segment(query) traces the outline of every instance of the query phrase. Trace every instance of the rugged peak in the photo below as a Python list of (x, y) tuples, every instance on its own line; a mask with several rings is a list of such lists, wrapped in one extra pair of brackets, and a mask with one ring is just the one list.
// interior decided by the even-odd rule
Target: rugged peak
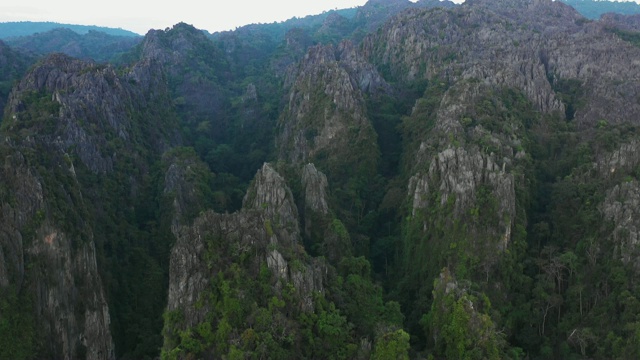
[(302, 66), (305, 67), (312, 66), (334, 62), (336, 61), (336, 56), (335, 49), (333, 45), (323, 45), (319, 44), (310, 48), (304, 58)]
[(565, 26), (573, 23), (573, 21), (582, 17), (576, 10), (560, 1), (548, 0), (468, 0), (462, 5), (471, 8), (483, 7), (502, 15), (514, 19), (519, 19), (526, 23), (534, 23), (539, 22), (540, 18), (551, 17), (555, 19), (555, 22), (566, 22)]
[(326, 190), (328, 186), (327, 178), (323, 173), (316, 169), (315, 164), (310, 163), (305, 165), (302, 172), (302, 183), (305, 193), (305, 207), (315, 212), (325, 215), (329, 214), (329, 209), (326, 198), (327, 198)]
[(421, 7), (444, 7), (449, 8), (457, 6), (456, 3), (453, 2), (449, 0), (420, 0), (415, 3)]
[(91, 62), (76, 59), (60, 53), (47, 56), (37, 66), (33, 68), (21, 82), (14, 91), (14, 96), (16, 92), (27, 91), (42, 91), (51, 92), (68, 89), (72, 84), (74, 78), (84, 70), (96, 66)]
[(352, 173), (364, 168), (374, 169), (378, 152), (374, 131), (367, 117), (363, 89), (368, 90), (380, 77), (374, 67), (349, 49), (349, 45), (342, 45), (345, 60), (340, 60), (336, 47), (332, 45), (312, 47), (300, 64), (291, 81), (292, 85), (289, 96), (289, 104), (279, 121), (280, 129), (276, 142), (281, 159), (286, 159), (296, 164), (312, 162), (321, 167), (330, 166), (340, 169), (334, 175)]
[(369, 0), (362, 6), (364, 7), (379, 6), (388, 6), (402, 4), (402, 5), (406, 5), (410, 4), (410, 0)]
[(202, 30), (197, 29), (191, 25), (184, 23), (178, 23), (170, 29), (160, 30), (150, 30), (145, 37), (142, 47), (142, 57), (154, 59), (164, 62), (186, 55), (187, 53), (196, 49), (203, 43), (211, 43)]
[(196, 36), (194, 37), (204, 36), (206, 37), (203, 32), (203, 31), (196, 28), (192, 25), (182, 22), (176, 24), (171, 28), (167, 28), (163, 30), (150, 29), (147, 33), (145, 37), (156, 37), (163, 34), (181, 34), (184, 36)]
[(551, 0), (468, 0), (463, 4), (470, 6), (478, 6), (478, 5), (494, 7), (497, 8), (529, 6), (541, 4), (551, 4), (555, 1)]
[(612, 13), (606, 13), (601, 16), (600, 21), (602, 23), (609, 27), (613, 27), (617, 28), (621, 30), (632, 31), (640, 31), (640, 14), (629, 15), (625, 15)]
[(349, 34), (353, 29), (353, 25), (350, 20), (344, 17), (336, 12), (331, 12), (324, 20), (322, 25), (316, 33), (317, 37), (328, 39), (338, 39), (343, 38)]
[(177, 32), (181, 32), (188, 33), (193, 35), (198, 36), (203, 34), (203, 32), (192, 25), (184, 22), (180, 22), (176, 24), (175, 24), (170, 31)]
[(456, 5), (450, 1), (426, 0), (415, 2), (407, 0), (371, 0), (358, 9), (355, 19), (358, 23), (363, 25), (368, 32), (372, 32), (381, 26), (390, 18), (398, 14), (407, 9), (414, 8), (437, 8), (435, 7), (449, 8)]
[[(114, 69), (109, 66), (98, 66), (93, 63), (74, 59), (62, 54), (54, 54), (46, 58), (29, 72), (20, 83), (15, 86), (9, 99), (11, 118), (8, 129), (30, 127), (39, 128), (45, 120), (53, 123), (49, 133), (39, 135), (54, 135), (58, 138), (57, 145), (65, 151), (74, 146), (83, 163), (95, 173), (105, 173), (112, 169), (112, 160), (109, 155), (102, 154), (100, 150), (105, 141), (103, 137), (107, 131), (111, 131), (124, 140), (129, 139), (131, 123), (124, 105), (130, 103), (131, 95), (119, 78)], [(96, 129), (105, 130), (103, 134), (91, 134), (90, 130), (80, 124), (93, 123)], [(41, 118), (35, 123), (32, 114), (34, 112), (49, 112), (49, 118)]]
[(309, 42), (311, 41), (306, 31), (300, 28), (294, 28), (286, 32), (285, 37), (285, 43), (288, 49), (298, 50), (301, 51), (306, 48)]
[(325, 19), (323, 23), (323, 26), (327, 26), (331, 27), (338, 26), (342, 26), (347, 20), (345, 17), (336, 12), (331, 12)]
[(299, 234), (298, 223), (298, 213), (293, 196), (283, 177), (268, 163), (264, 163), (263, 167), (258, 171), (243, 201), (243, 209), (263, 210), (269, 218), (279, 221), (280, 225), (284, 226), (294, 234)]

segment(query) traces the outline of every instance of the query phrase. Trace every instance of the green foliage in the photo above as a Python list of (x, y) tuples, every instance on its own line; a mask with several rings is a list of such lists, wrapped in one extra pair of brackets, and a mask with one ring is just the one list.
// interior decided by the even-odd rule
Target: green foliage
[(635, 46), (640, 48), (640, 33), (636, 32), (628, 31), (617, 29), (610, 29), (610, 32), (611, 31), (623, 40), (629, 42)]
[(27, 291), (16, 292), (14, 287), (4, 287), (0, 296), (0, 358), (21, 360), (34, 359), (38, 358), (38, 334), (36, 330), (36, 324), (34, 320), (34, 313), (31, 299)]
[(504, 340), (496, 330), (493, 321), (487, 313), (490, 309), (490, 305), (487, 300), (481, 302), (475, 297), (457, 289), (453, 285), (453, 291), (449, 291), (451, 278), (447, 276), (448, 270), (444, 271), (445, 276), (435, 282), (434, 299), (430, 312), (420, 321), (426, 330), (435, 340), (435, 351), (436, 355), (452, 359), (500, 359)]
[(558, 97), (565, 105), (565, 112), (566, 120), (569, 121), (574, 119), (576, 111), (580, 109), (584, 104), (584, 89), (581, 81), (576, 79), (565, 79), (559, 78), (552, 81), (552, 86)]
[(0, 127), (0, 130), (6, 131), (10, 130), (14, 134), (18, 134), (22, 137), (35, 134), (50, 135), (55, 131), (58, 120), (60, 104), (52, 99), (52, 95), (44, 92), (30, 92), (23, 95), (23, 99), (25, 111), (22, 111), (15, 114), (15, 118), (5, 119)]
[[(0, 129), (3, 128), (2, 124), (2, 120), (5, 115), (5, 110), (7, 113), (10, 109), (5, 109), (5, 104), (14, 85), (26, 71), (29, 65), (35, 60), (29, 55), (15, 51), (4, 44), (0, 44), (0, 57), (2, 57), (2, 62), (0, 65)], [(0, 33), (5, 34), (1, 30)]]
[[(27, 243), (45, 219), (52, 221), (79, 242), (94, 236), (112, 318), (112, 331), (119, 358), (154, 358), (163, 342), (162, 359), (222, 357), (226, 358), (405, 359), (411, 354), (455, 359), (536, 358), (638, 358), (640, 354), (640, 294), (634, 270), (618, 256), (621, 250), (612, 240), (611, 225), (603, 223), (601, 210), (605, 192), (621, 182), (635, 183), (639, 170), (614, 173), (605, 179), (594, 175), (593, 160), (636, 138), (637, 128), (599, 120), (590, 130), (578, 132), (571, 121), (584, 104), (585, 84), (574, 79), (549, 78), (557, 97), (565, 104), (565, 116), (538, 114), (524, 93), (511, 89), (496, 89), (478, 85), (476, 101), (459, 116), (460, 134), (437, 133), (436, 116), (445, 93), (458, 90), (439, 78), (398, 84), (393, 95), (366, 98), (367, 113), (374, 129), (348, 128), (344, 149), (316, 152), (311, 160), (329, 176), (331, 214), (323, 218), (305, 213), (305, 225), (312, 224), (305, 241), (312, 256), (325, 256), (323, 279), (324, 291), (313, 298), (313, 311), (301, 311), (302, 298), (294, 282), (273, 275), (264, 261), (265, 244), (238, 251), (235, 235), (203, 234), (210, 283), (194, 306), (206, 314), (200, 323), (187, 327), (182, 309), (164, 313), (167, 290), (174, 192), (164, 192), (166, 171), (172, 163), (184, 167), (185, 191), (194, 198), (185, 202), (182, 223), (189, 224), (208, 208), (220, 212), (239, 210), (246, 188), (258, 168), (273, 157), (275, 123), (286, 102), (281, 65), (274, 58), (293, 63), (301, 56), (276, 47), (287, 29), (303, 20), (271, 25), (262, 34), (253, 27), (211, 37), (183, 23), (157, 35), (161, 44), (175, 56), (164, 66), (171, 95), (146, 105), (148, 113), (130, 108), (133, 127), (127, 143), (106, 129), (104, 154), (118, 154), (111, 173), (97, 175), (81, 164), (71, 148), (67, 157), (57, 156), (51, 148), (39, 147), (24, 153), (42, 181), (47, 206), (20, 229)], [(436, 185), (446, 179), (430, 178), (426, 209), (410, 209), (406, 200), (408, 177), (428, 173), (430, 159), (443, 149), (453, 147), (503, 160), (516, 192), (515, 218), (500, 217), (501, 197), (488, 181), (481, 180), (468, 200), (442, 190)], [(11, 292), (0, 297), (0, 358), (36, 358), (38, 347), (29, 295)], [(2, 132), (14, 140), (34, 136), (57, 136), (60, 107), (48, 93), (23, 93), (24, 110), (2, 123)], [(320, 86), (316, 87), (301, 134), (312, 145), (318, 135), (324, 111), (336, 108)], [(325, 16), (304, 25), (310, 35), (300, 41), (333, 42), (354, 29), (346, 25), (335, 32), (316, 32)], [(165, 149), (171, 132), (146, 134), (148, 129), (169, 127), (179, 123), (184, 146), (168, 151), (162, 161), (149, 144)], [(310, 261), (303, 250), (281, 249), (292, 272), (305, 272)], [(432, 285), (445, 265), (460, 279), (451, 292)], [(303, 202), (298, 173), (285, 173), (298, 202)], [(455, 65), (457, 54), (443, 48), (433, 57)], [(636, 33), (612, 30), (624, 41), (639, 43)], [(272, 219), (258, 223), (269, 237), (276, 235)], [(14, 203), (16, 195), (0, 183), (0, 197)], [(1, 77), (0, 94), (7, 94), (15, 79)], [(510, 229), (508, 248), (502, 249), (502, 236), (505, 222)], [(139, 47), (121, 61), (137, 59), (143, 50)], [(378, 69), (390, 80), (395, 80), (390, 66)], [(427, 159), (416, 169), (417, 153)], [(474, 86), (481, 82), (473, 79), (460, 85)], [(352, 114), (335, 113), (346, 122)], [(80, 346), (76, 352), (80, 358), (87, 351)], [(75, 166), (77, 183), (68, 168)], [(246, 96), (255, 86), (257, 97)]]
[(435, 125), (436, 116), (442, 97), (448, 89), (449, 84), (436, 78), (422, 86), (418, 86), (418, 88), (425, 88), (421, 98), (417, 99), (413, 108), (411, 116), (404, 116), (401, 125), (403, 144), (402, 172), (409, 172), (413, 162), (412, 154), (416, 153), (423, 139), (428, 138), (429, 133)]
[(408, 352), (410, 348), (409, 339), (409, 334), (401, 329), (394, 332), (387, 333), (376, 339), (375, 346), (372, 358), (374, 360), (409, 360)]
[[(463, 194), (459, 200), (455, 192), (442, 193), (436, 185), (448, 180), (431, 173), (428, 179), (430, 190), (423, 198), (426, 208), (406, 209), (400, 236), (401, 255), (392, 279), (396, 279), (394, 298), (400, 302), (407, 318), (406, 327), (412, 336), (413, 348), (430, 348), (429, 338), (419, 332), (422, 327), (418, 323), (420, 317), (431, 310), (434, 302), (430, 280), (438, 277), (442, 268), (447, 266), (463, 281), (468, 282), (470, 287), (487, 295), (497, 304), (490, 317), (497, 319), (496, 326), (505, 328), (508, 335), (521, 331), (520, 324), (532, 318), (526, 304), (516, 302), (515, 299), (526, 301), (531, 278), (522, 272), (527, 245), (527, 221), (531, 184), (526, 180), (531, 174), (531, 159), (525, 155), (509, 163), (505, 170), (513, 174), (516, 195), (515, 214), (506, 212), (494, 184), (480, 181), (472, 193)], [(515, 152), (528, 154), (532, 145), (531, 132), (541, 120), (529, 100), (521, 93), (512, 89), (495, 90), (479, 86), (481, 95), (460, 118), (465, 132), (455, 139), (434, 129), (435, 113), (441, 98), (437, 91), (423, 100), (427, 105), (423, 114), (417, 104), (413, 115), (405, 120), (405, 125), (411, 125), (407, 140), (415, 133), (424, 133), (415, 139), (426, 159), (433, 157), (443, 148), (462, 147), (471, 152), (478, 151), (488, 157), (513, 157)], [(512, 230), (507, 248), (502, 253), (500, 244), (506, 226)], [(414, 175), (416, 170), (427, 173), (428, 163), (419, 169), (407, 167), (406, 172)], [(468, 344), (461, 343), (464, 350), (457, 354), (448, 354), (455, 358), (468, 350)], [(454, 326), (451, 333), (451, 344), (456, 344)], [(457, 311), (461, 322), (463, 313)], [(484, 322), (478, 316), (475, 321)], [(468, 86), (475, 86), (472, 80)]]

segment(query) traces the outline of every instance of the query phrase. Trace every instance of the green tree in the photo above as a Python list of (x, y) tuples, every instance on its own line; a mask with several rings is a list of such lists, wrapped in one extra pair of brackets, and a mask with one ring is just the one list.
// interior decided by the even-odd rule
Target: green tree
[(374, 351), (372, 358), (374, 360), (409, 360), (408, 351), (410, 347), (409, 341), (410, 337), (408, 333), (401, 329), (396, 331), (387, 333), (381, 336), (376, 339)]

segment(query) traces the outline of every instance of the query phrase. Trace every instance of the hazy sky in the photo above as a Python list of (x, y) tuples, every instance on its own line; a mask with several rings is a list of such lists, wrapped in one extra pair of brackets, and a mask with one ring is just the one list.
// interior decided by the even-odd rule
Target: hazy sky
[[(217, 1), (175, 0), (170, 2), (162, 0), (112, 0), (99, 2), (87, 0), (22, 0), (18, 1), (0, 0), (0, 22), (15, 21), (50, 21), (86, 25), (95, 25), (127, 29), (144, 35), (149, 29), (163, 29), (174, 25), (179, 22), (185, 22), (212, 32), (231, 29), (253, 23), (268, 23), (285, 20), (295, 16), (301, 17), (337, 8), (341, 9), (363, 5), (368, 0), (237, 0)], [(464, 0), (452, 0), (458, 4)]]
[[(363, 5), (367, 0), (246, 0), (206, 1), (186, 0), (168, 1), (158, 0), (154, 1), (140, 0), (81, 1), (75, 0), (30, 0), (10, 1), (2, 0), (0, 4), (0, 22), (15, 21), (51, 21), (63, 23), (117, 27), (144, 34), (150, 29), (164, 29), (182, 21), (211, 32), (230, 29), (252, 23), (268, 23), (285, 20), (295, 16), (301, 17), (312, 14), (317, 14), (336, 8), (348, 8)], [(459, 3), (463, 0), (454, 0)]]

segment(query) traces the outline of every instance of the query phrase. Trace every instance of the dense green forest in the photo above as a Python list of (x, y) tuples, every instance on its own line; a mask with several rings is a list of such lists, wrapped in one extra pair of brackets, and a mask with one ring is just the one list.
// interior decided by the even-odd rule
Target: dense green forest
[[(81, 35), (59, 30), (0, 45), (0, 94), (4, 108), (0, 135), (0, 359), (598, 359), (640, 357), (640, 292), (637, 256), (640, 97), (637, 33), (614, 21), (602, 26), (558, 1), (479, 0), (460, 5), (436, 1), (372, 0), (362, 7), (211, 34), (182, 22), (120, 48), (96, 31)], [(62, 37), (92, 44), (84, 61), (46, 47)], [(27, 57), (18, 49), (29, 44), (42, 50), (39, 58)]]

